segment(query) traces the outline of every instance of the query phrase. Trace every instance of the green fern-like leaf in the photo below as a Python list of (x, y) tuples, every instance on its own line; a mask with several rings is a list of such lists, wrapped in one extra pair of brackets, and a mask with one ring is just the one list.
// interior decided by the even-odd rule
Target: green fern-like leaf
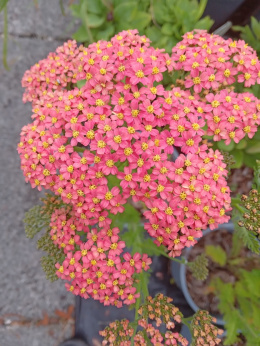
[(58, 279), (56, 275), (56, 270), (57, 270), (55, 266), (56, 263), (62, 263), (65, 257), (63, 251), (56, 245), (52, 243), (51, 237), (49, 233), (50, 229), (48, 229), (44, 235), (38, 240), (37, 247), (47, 253), (47, 256), (43, 256), (41, 259), (41, 263), (43, 270), (46, 274), (46, 278), (52, 282)]
[(55, 264), (57, 263), (54, 257), (48, 256), (43, 256), (41, 259), (41, 264), (42, 268), (45, 273), (47, 279), (52, 282), (56, 281), (58, 278), (58, 276), (56, 274), (56, 270)]
[(57, 261), (62, 257), (63, 253), (62, 249), (61, 249), (56, 245), (53, 242), (49, 233), (49, 228), (48, 231), (38, 240), (37, 244), (37, 248), (44, 251), (51, 256)]
[(207, 278), (208, 274), (208, 260), (205, 255), (204, 253), (198, 256), (197, 256), (193, 262), (189, 262), (188, 264), (189, 268), (192, 272), (192, 275), (198, 280), (204, 281)]
[(25, 225), (25, 232), (27, 237), (32, 239), (35, 235), (43, 229), (48, 226), (49, 222), (49, 216), (46, 215), (42, 213), (42, 206), (38, 205), (33, 207), (29, 210), (29, 211), (25, 213), (24, 223)]
[(244, 245), (250, 249), (254, 253), (258, 254), (260, 253), (260, 249), (259, 242), (254, 233), (250, 231), (243, 226), (241, 226), (237, 223), (243, 218), (243, 216), (237, 209), (233, 209), (232, 212), (232, 220), (234, 224), (234, 228), (239, 238), (243, 241)]

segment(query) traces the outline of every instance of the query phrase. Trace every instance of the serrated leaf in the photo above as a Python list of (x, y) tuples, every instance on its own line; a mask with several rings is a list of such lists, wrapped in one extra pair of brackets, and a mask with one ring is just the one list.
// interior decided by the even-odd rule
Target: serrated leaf
[(260, 269), (254, 269), (250, 271), (242, 270), (241, 271), (243, 279), (244, 277), (245, 284), (247, 288), (248, 293), (253, 296), (260, 297), (260, 291), (255, 289), (257, 288), (255, 287), (260, 287)]
[(33, 207), (29, 210), (29, 211), (25, 213), (24, 223), (25, 227), (25, 232), (27, 237), (32, 239), (34, 236), (42, 230), (49, 225), (50, 219), (49, 217), (41, 213), (42, 209), (42, 206), (38, 205)]
[(239, 320), (237, 314), (235, 310), (230, 310), (228, 314), (224, 314), (225, 328), (227, 332), (226, 339), (225, 337), (224, 345), (230, 345), (236, 341), (237, 339), (238, 330), (239, 326)]
[(221, 279), (217, 278), (215, 279), (214, 279), (212, 283), (213, 283), (215, 290), (216, 288), (217, 295), (220, 301), (219, 306), (220, 311), (224, 314), (228, 311), (229, 311), (229, 307), (233, 305), (235, 301), (234, 289), (232, 283), (224, 283)]
[(235, 231), (243, 242), (245, 246), (249, 248), (253, 253), (259, 254), (260, 252), (260, 246), (259, 242), (254, 234), (246, 229), (245, 227), (242, 227), (238, 225), (239, 220), (243, 219), (243, 214), (238, 211), (237, 209), (233, 208), (232, 213), (232, 219), (234, 226)]
[(159, 246), (155, 244), (151, 238), (146, 238), (148, 239), (144, 239), (144, 241), (140, 244), (142, 248), (142, 252), (147, 254), (150, 256), (159, 256), (166, 253), (166, 252), (163, 246)]
[(205, 248), (206, 255), (211, 258), (214, 262), (222, 266), (223, 266), (226, 264), (227, 258), (226, 252), (224, 250), (221, 246), (217, 245), (218, 246), (211, 245), (207, 245)]
[[(115, 186), (120, 187), (118, 188), (122, 188), (120, 186), (120, 180), (114, 175), (109, 175), (108, 177), (107, 175), (108, 186), (110, 190)], [(127, 206), (129, 205), (128, 203)]]
[(133, 206), (128, 203), (124, 205), (124, 209), (123, 213), (119, 213), (115, 215), (110, 213), (109, 217), (112, 219), (112, 223), (113, 227), (118, 227), (121, 231), (126, 224), (129, 230), (130, 230), (135, 227), (138, 227), (140, 224), (140, 214)]
[[(237, 259), (238, 256), (242, 248), (243, 244), (242, 240), (239, 237), (237, 233), (238, 232), (234, 232), (232, 238), (231, 256), (231, 258)], [(239, 259), (240, 261), (240, 258)]]

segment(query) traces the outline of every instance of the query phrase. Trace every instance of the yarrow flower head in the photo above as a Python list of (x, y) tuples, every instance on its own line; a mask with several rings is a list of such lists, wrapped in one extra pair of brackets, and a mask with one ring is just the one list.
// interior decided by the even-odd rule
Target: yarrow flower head
[[(247, 135), (252, 138), (259, 123), (259, 100), (249, 93), (239, 94), (225, 90), (216, 90), (219, 86), (230, 85), (234, 78), (246, 85), (258, 79), (256, 70), (259, 64), (254, 52), (240, 41), (236, 44), (216, 36), (212, 36), (203, 31), (185, 35), (184, 41), (173, 48), (172, 56), (152, 47), (148, 38), (138, 35), (137, 29), (118, 33), (109, 41), (99, 41), (86, 47), (78, 47), (74, 41), (69, 41), (25, 73), (22, 83), (26, 88), (23, 100), (33, 102), (33, 121), (22, 129), (18, 150), (25, 179), (34, 187), (49, 189), (71, 208), (69, 212), (65, 209), (53, 211), (50, 236), (55, 244), (63, 249), (65, 257), (63, 264), (57, 264), (57, 276), (70, 282), (66, 287), (74, 293), (86, 298), (91, 296), (106, 304), (133, 304), (138, 294), (133, 286), (135, 274), (148, 269), (151, 261), (147, 256), (123, 254), (125, 243), (120, 240), (118, 228), (112, 227), (111, 214), (124, 213), (124, 205), (130, 200), (144, 205), (145, 228), (158, 245), (165, 245), (171, 256), (178, 256), (184, 247), (194, 245), (208, 224), (213, 228), (229, 219), (224, 213), (230, 209), (230, 191), (226, 181), (227, 171), (221, 152), (208, 148), (203, 142), (203, 135), (211, 135), (213, 140), (238, 141)], [(162, 84), (163, 73), (173, 69), (186, 71), (185, 90), (175, 87), (168, 91)], [(171, 159), (175, 147), (181, 153), (176, 160)], [(204, 82), (206, 73), (210, 73), (212, 82)], [(206, 97), (200, 90), (200, 85), (209, 92)], [(111, 187), (111, 177), (119, 183)], [(213, 74), (218, 84), (213, 84)], [(84, 85), (79, 89), (79, 82)]]
[[(139, 316), (138, 319), (138, 325), (143, 329), (134, 335), (134, 328), (128, 320), (116, 321), (112, 323), (104, 330), (100, 332), (100, 335), (104, 337), (102, 345), (126, 346), (131, 345), (131, 337), (133, 337), (134, 345), (178, 345), (187, 346), (189, 341), (177, 332), (174, 332), (175, 324), (181, 322), (183, 316), (182, 315), (178, 308), (171, 304), (172, 299), (164, 296), (162, 294), (158, 294), (155, 298), (149, 296), (138, 311)], [(162, 326), (165, 325), (166, 332), (162, 332), (160, 326)]]

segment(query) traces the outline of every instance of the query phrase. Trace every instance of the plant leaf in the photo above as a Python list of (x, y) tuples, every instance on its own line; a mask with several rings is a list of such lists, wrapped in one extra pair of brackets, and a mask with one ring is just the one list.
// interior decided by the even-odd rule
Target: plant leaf
[(90, 13), (89, 13), (85, 16), (87, 16), (87, 21), (89, 28), (97, 28), (101, 26), (105, 21), (106, 17), (104, 15), (102, 16)]
[(138, 9), (136, 1), (127, 1), (121, 3), (117, 6), (115, 8), (113, 14), (115, 21), (123, 23), (128, 22), (126, 23), (131, 23), (132, 19), (133, 20)]
[(251, 26), (253, 31), (255, 35), (258, 40), (260, 39), (260, 23), (255, 17), (251, 17)]
[(78, 88), (80, 89), (81, 88), (86, 84), (86, 79), (81, 80), (77, 81), (77, 83), (76, 83)]
[(235, 161), (235, 163), (230, 167), (235, 168), (239, 168), (243, 165), (244, 153), (242, 150), (232, 150), (230, 153), (233, 157)]
[(207, 245), (205, 248), (206, 255), (211, 258), (214, 262), (222, 266), (223, 266), (226, 264), (227, 258), (226, 252), (224, 250), (221, 246)]
[(147, 13), (138, 11), (134, 17), (131, 22), (132, 29), (139, 29), (137, 30), (141, 31), (150, 23), (151, 19), (151, 15)]
[(227, 151), (229, 152), (234, 149), (235, 144), (234, 141), (231, 141), (227, 146), (223, 140), (222, 140), (218, 142), (217, 141), (217, 145), (220, 150)]
[(232, 220), (234, 224), (234, 228), (237, 233), (239, 237), (243, 242), (245, 246), (246, 246), (253, 252), (259, 255), (260, 251), (260, 247), (259, 242), (256, 237), (253, 233), (249, 231), (244, 227), (239, 226), (238, 223), (243, 217), (242, 213), (240, 213), (237, 209), (233, 208), (232, 213)]
[(114, 35), (115, 31), (115, 28), (113, 24), (111, 23), (105, 25), (104, 29), (100, 28), (96, 36), (97, 40), (110, 40), (110, 38)]
[(93, 1), (88, 1), (88, 5), (87, 8), (88, 12), (90, 12), (94, 14), (100, 15), (104, 14), (104, 12), (106, 8), (102, 2), (101, 0), (93, 0), (95, 1), (91, 0)]
[(214, 22), (214, 20), (213, 20), (208, 16), (207, 16), (203, 18), (198, 21), (194, 26), (194, 28), (198, 29), (209, 30), (212, 26)]
[(245, 150), (247, 152), (245, 153), (252, 154), (260, 153), (260, 143), (258, 140), (258, 142), (249, 148)]
[(79, 42), (87, 42), (89, 39), (89, 37), (86, 29), (84, 25), (81, 25), (76, 32), (72, 35), (73, 39), (74, 39)]

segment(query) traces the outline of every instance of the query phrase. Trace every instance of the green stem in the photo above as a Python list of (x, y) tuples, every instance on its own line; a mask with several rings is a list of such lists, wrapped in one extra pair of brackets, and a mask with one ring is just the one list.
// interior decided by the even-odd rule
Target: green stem
[(7, 63), (7, 54), (8, 36), (8, 26), (7, 9), (7, 3), (4, 8), (4, 21), (3, 44), (3, 64), (5, 69), (8, 70), (9, 70), (9, 67)]
[(150, 0), (150, 11), (152, 19), (152, 21), (155, 26), (156, 27), (160, 29), (161, 29), (161, 28), (157, 22), (155, 18), (154, 11), (154, 7), (153, 0)]
[(237, 209), (240, 213), (244, 214), (245, 212), (244, 208), (237, 203), (235, 203), (231, 205), (233, 206), (233, 207)]
[(140, 279), (137, 286), (137, 291), (138, 293), (139, 291), (140, 295), (137, 299), (135, 305), (135, 319), (134, 319), (136, 323), (134, 327), (134, 332), (131, 338), (131, 346), (134, 346), (134, 338), (136, 334), (138, 323), (137, 324), (138, 315), (138, 311), (140, 307), (141, 302), (141, 288), (142, 284), (141, 279)]
[(192, 336), (193, 336), (192, 327), (191, 329), (191, 325), (190, 321), (191, 322), (193, 318), (193, 316), (189, 316), (191, 317), (183, 318), (182, 317), (181, 323), (187, 326)]
[(174, 258), (170, 256), (165, 253), (162, 252), (161, 254), (169, 259), (181, 264), (186, 264), (186, 266), (189, 262), (184, 258), (180, 259), (176, 258)]

